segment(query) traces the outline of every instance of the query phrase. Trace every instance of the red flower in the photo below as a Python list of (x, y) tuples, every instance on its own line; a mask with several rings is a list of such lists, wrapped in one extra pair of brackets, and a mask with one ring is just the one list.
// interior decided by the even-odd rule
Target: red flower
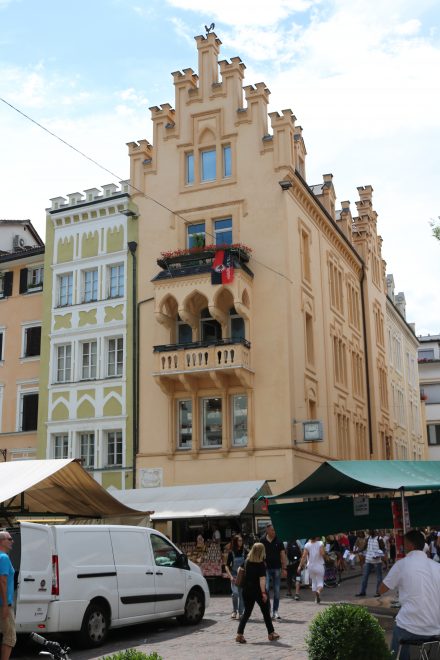
[(207, 245), (183, 249), (179, 249), (161, 252), (161, 258), (166, 259), (209, 251), (214, 251), (228, 249), (232, 249), (241, 250), (248, 254), (252, 254), (252, 248), (240, 243), (231, 244)]

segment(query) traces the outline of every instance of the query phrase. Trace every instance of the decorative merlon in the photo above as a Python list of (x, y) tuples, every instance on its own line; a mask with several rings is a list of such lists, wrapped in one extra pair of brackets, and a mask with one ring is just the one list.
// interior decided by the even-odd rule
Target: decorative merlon
[(86, 189), (83, 193), (78, 192), (67, 194), (67, 198), (60, 196), (50, 199), (51, 206), (45, 210), (50, 211), (65, 209), (96, 200), (105, 200), (117, 195), (124, 193), (129, 193), (130, 181), (128, 180), (119, 181), (119, 188), (115, 183), (107, 184), (102, 186), (102, 190), (95, 188)]

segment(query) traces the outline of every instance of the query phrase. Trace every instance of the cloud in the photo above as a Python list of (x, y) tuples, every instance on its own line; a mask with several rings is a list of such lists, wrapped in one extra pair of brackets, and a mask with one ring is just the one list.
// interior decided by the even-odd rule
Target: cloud
[(175, 33), (181, 38), (188, 44), (192, 47), (194, 44), (194, 37), (191, 33), (191, 29), (187, 26), (183, 20), (177, 17), (172, 17), (169, 21), (173, 24)]
[(206, 20), (208, 25), (212, 20), (221, 22), (227, 25), (241, 25), (256, 26), (273, 25), (284, 19), (294, 12), (304, 12), (319, 4), (319, 0), (273, 0), (269, 5), (251, 0), (242, 0), (238, 2), (234, 0), (224, 0), (220, 2), (216, 0), (167, 0), (170, 5), (176, 8), (200, 13), (208, 17)]

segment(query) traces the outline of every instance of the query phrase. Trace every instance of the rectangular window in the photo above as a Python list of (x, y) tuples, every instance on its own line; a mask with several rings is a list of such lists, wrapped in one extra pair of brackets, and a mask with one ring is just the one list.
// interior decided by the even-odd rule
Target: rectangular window
[(306, 312), (305, 315), (305, 332), (306, 354), (306, 360), (308, 365), (314, 365), (314, 348), (313, 325), (313, 317)]
[(422, 349), (418, 350), (418, 360), (430, 360), (434, 359), (434, 349)]
[(116, 338), (108, 340), (108, 349), (107, 372), (107, 376), (121, 376), (123, 372), (123, 338)]
[(38, 400), (39, 396), (38, 393), (31, 393), (27, 394), (22, 394), (21, 399), (21, 420), (20, 431), (30, 431), (37, 430), (38, 408)]
[(224, 178), (231, 177), (232, 171), (231, 147), (230, 145), (227, 145), (223, 146), (223, 176)]
[(84, 468), (93, 468), (95, 461), (95, 440), (93, 431), (86, 433), (80, 433), (80, 457)]
[(97, 301), (98, 297), (98, 270), (96, 269), (88, 270), (83, 272), (83, 288), (84, 286), (83, 302), (90, 302)]
[(97, 343), (95, 340), (90, 342), (84, 342), (82, 345), (82, 366), (81, 379), (92, 379), (96, 378), (97, 370)]
[(216, 149), (209, 149), (201, 152), (201, 181), (212, 181), (216, 179)]
[(232, 442), (233, 446), (238, 447), (248, 446), (248, 400), (247, 395), (238, 394), (232, 396)]
[(57, 374), (56, 378), (57, 382), (71, 382), (71, 344), (57, 346)]
[(440, 424), (430, 424), (427, 426), (428, 436), (428, 444), (432, 446), (433, 445), (440, 445)]
[(7, 297), (12, 296), (13, 280), (13, 271), (8, 271), (0, 273), (0, 298), (3, 298)]
[(67, 273), (69, 274), (60, 275), (58, 279), (58, 305), (63, 306), (72, 305), (73, 297), (73, 273)]
[(194, 183), (194, 156), (193, 152), (188, 152), (185, 157), (185, 184), (190, 185)]
[(28, 289), (33, 288), (42, 288), (43, 284), (44, 271), (43, 266), (40, 266), (35, 268), (29, 268), (28, 271), (28, 282), (27, 280)]
[(214, 223), (215, 245), (230, 245), (233, 243), (232, 228), (232, 218), (225, 218), (227, 219), (217, 220)]
[(124, 264), (118, 264), (120, 265), (109, 266), (109, 297), (111, 298), (124, 297)]
[(41, 326), (33, 326), (35, 327), (24, 328), (24, 357), (31, 357), (40, 355), (41, 336)]
[(3, 355), (4, 347), (4, 331), (0, 331), (0, 362), (4, 360), (4, 353)]
[(53, 454), (55, 459), (64, 459), (69, 458), (69, 454), (68, 435), (66, 434), (58, 434), (54, 436), (53, 445)]
[(200, 222), (202, 223), (198, 223), (187, 225), (187, 244), (188, 248), (199, 247), (203, 247), (205, 244), (205, 222)]
[(110, 431), (106, 433), (107, 439), (107, 466), (117, 467), (123, 466), (123, 446), (122, 431)]
[(310, 239), (309, 234), (305, 231), (301, 231), (301, 249), (302, 269), (302, 273), (303, 279), (309, 282), (311, 281), (310, 260), (310, 249), (309, 245)]
[(222, 416), (222, 398), (202, 398), (202, 448), (222, 447), (222, 429), (223, 425)]
[(182, 321), (178, 315), (177, 324), (177, 329), (176, 336), (178, 344), (186, 344), (192, 342), (192, 330), (191, 326)]
[(192, 445), (192, 434), (193, 430), (192, 421), (193, 418), (192, 413), (192, 402), (191, 398), (186, 400), (181, 400), (177, 402), (177, 409), (178, 425), (177, 434), (178, 432), (177, 443), (179, 449), (191, 449)]

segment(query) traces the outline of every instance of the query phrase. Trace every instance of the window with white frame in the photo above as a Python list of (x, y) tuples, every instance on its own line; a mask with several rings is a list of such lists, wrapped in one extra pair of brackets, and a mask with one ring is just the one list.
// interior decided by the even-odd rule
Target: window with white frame
[(202, 430), (202, 448), (213, 448), (222, 446), (222, 431), (223, 427), (222, 404), (222, 400), (219, 396), (214, 398), (204, 398), (201, 400)]
[(33, 268), (28, 268), (27, 279), (27, 283), (28, 289), (36, 288), (40, 288), (43, 286), (44, 274), (44, 270), (43, 266), (38, 266)]
[(68, 434), (55, 434), (53, 437), (53, 458), (58, 459), (64, 459), (69, 458), (69, 449)]
[(81, 377), (83, 379), (95, 379), (97, 376), (97, 341), (90, 341), (88, 342), (83, 342), (81, 345), (82, 354)]
[(185, 181), (186, 185), (192, 185), (194, 182), (194, 152), (187, 152), (185, 155)]
[(248, 397), (244, 394), (236, 394), (231, 397), (232, 419), (232, 445), (238, 447), (247, 446), (248, 442)]
[(122, 431), (110, 431), (106, 432), (107, 450), (107, 466), (112, 467), (123, 466), (123, 438)]
[(73, 304), (73, 273), (67, 273), (58, 276), (58, 306), (67, 306)]
[(109, 286), (109, 291), (108, 295), (111, 298), (123, 297), (125, 288), (124, 285), (124, 264), (118, 264), (109, 266), (108, 272)]
[(186, 399), (177, 401), (177, 445), (179, 449), (192, 449), (193, 418), (192, 399)]
[(85, 468), (94, 468), (95, 464), (95, 434), (92, 432), (84, 432), (80, 434), (80, 456), (82, 464)]
[(117, 338), (108, 339), (107, 367), (107, 375), (111, 377), (112, 376), (121, 376), (123, 373), (123, 356), (124, 352), (123, 347), (123, 340), (122, 336)]
[(216, 220), (214, 222), (214, 227), (215, 245), (231, 245), (233, 241), (232, 230), (232, 217)]
[(231, 146), (229, 145), (223, 145), (223, 177), (226, 178), (231, 177), (232, 173), (232, 167)]
[(29, 326), (24, 328), (23, 343), (23, 351), (22, 353), (23, 357), (34, 357), (40, 355), (41, 335), (41, 326), (39, 325), (37, 326)]
[(58, 345), (56, 348), (56, 382), (70, 382), (72, 379), (72, 349), (71, 344), (66, 344), (64, 345)]
[(0, 329), (0, 361), (1, 363), (4, 359), (4, 346), (5, 340), (4, 342), (5, 337), (5, 333), (4, 329)]
[(91, 269), (83, 272), (83, 302), (92, 302), (97, 301), (98, 297), (98, 269)]
[(203, 247), (205, 244), (205, 222), (196, 223), (187, 225), (187, 248), (199, 247)]
[(200, 156), (200, 178), (202, 182), (213, 181), (217, 178), (216, 167), (216, 148), (201, 151)]

